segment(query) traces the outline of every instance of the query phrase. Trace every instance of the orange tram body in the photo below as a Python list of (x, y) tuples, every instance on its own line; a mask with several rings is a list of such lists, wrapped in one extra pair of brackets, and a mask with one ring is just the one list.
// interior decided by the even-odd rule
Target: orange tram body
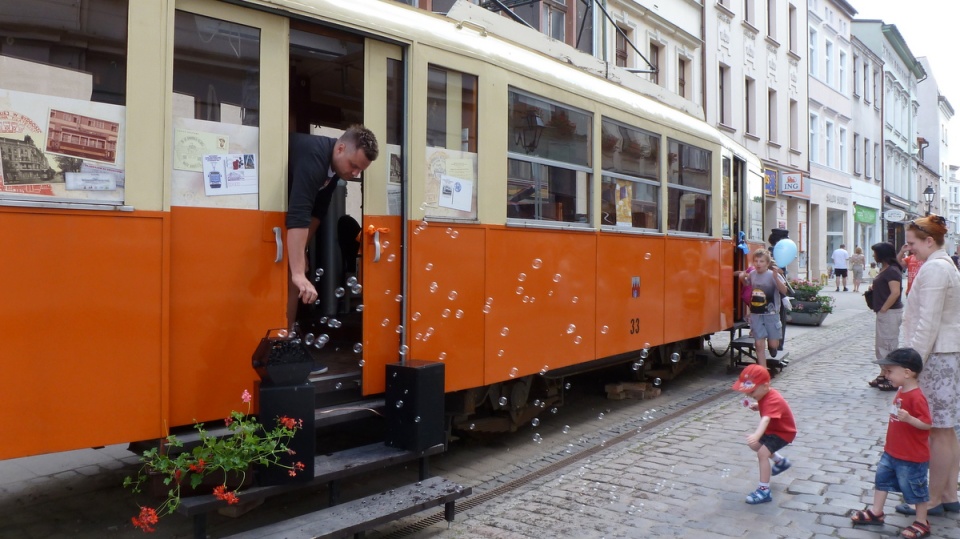
[[(625, 71), (610, 67), (472, 4), (460, 2), (445, 17), (384, 0), (273, 0), (223, 2), (215, 0), (92, 0), (89, 28), (43, 28), (41, 8), (0, 0), (0, 13), (20, 13), (0, 24), (1, 61), (16, 62), (23, 70), (0, 69), (0, 138), (34, 145), (46, 159), (44, 181), (4, 153), (0, 190), (0, 306), (4, 375), (0, 380), (0, 459), (159, 438), (179, 427), (226, 417), (259, 382), (250, 357), (266, 330), (286, 326), (287, 262), (282, 243), (286, 200), (286, 132), (335, 133), (361, 121), (379, 136), (381, 153), (360, 182), (343, 182), (311, 253), (311, 273), (323, 268), (318, 306), (300, 306), (301, 332), (328, 333), (330, 343), (312, 352), (338, 376), (353, 376), (360, 396), (385, 392), (386, 365), (409, 359), (444, 362), (448, 410), (457, 426), (470, 416), (510, 416), (514, 424), (537, 413), (528, 403), (536, 396), (559, 403), (564, 375), (605, 365), (635, 361), (646, 348), (654, 360), (701, 347), (703, 335), (729, 329), (738, 318), (734, 272), (745, 262), (737, 246), (740, 231), (751, 248), (762, 246), (763, 184), (759, 160), (704, 122), (698, 108)], [(18, 54), (13, 42), (52, 47), (60, 31), (109, 35), (99, 61), (69, 72)], [(115, 145), (115, 159), (104, 162), (102, 153), (46, 143), (50, 108), (106, 122), (104, 142)], [(357, 269), (349, 269), (333, 231), (342, 217), (352, 217), (362, 230)], [(228, 164), (215, 175), (203, 163), (211, 155), (256, 157), (243, 176)], [(32, 87), (28, 78), (70, 81), (64, 88)], [(100, 71), (118, 62), (126, 67), (110, 78)], [(356, 276), (362, 291), (343, 282)]]

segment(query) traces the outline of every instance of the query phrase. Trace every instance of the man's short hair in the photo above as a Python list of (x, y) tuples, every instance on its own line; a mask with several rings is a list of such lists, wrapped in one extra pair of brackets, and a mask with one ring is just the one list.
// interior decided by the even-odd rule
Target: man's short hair
[(360, 124), (354, 124), (349, 127), (338, 140), (354, 148), (362, 150), (366, 158), (371, 162), (377, 159), (379, 152), (379, 147), (376, 137), (372, 131)]

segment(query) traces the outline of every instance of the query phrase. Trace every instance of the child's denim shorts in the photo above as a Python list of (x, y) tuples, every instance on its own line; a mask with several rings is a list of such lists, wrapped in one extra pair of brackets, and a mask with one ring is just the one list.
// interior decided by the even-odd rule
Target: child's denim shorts
[(876, 489), (881, 491), (902, 493), (904, 502), (911, 504), (929, 501), (928, 478), (928, 462), (919, 463), (907, 461), (895, 458), (884, 452), (878, 464), (875, 479)]
[(753, 312), (750, 316), (751, 333), (754, 339), (768, 339), (780, 341), (782, 335), (782, 326), (779, 314), (775, 313), (757, 314)]

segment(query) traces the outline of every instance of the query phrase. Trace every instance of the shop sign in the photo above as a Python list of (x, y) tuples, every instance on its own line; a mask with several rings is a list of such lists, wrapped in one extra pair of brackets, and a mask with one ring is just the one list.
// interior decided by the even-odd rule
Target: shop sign
[(809, 197), (808, 185), (804, 180), (803, 174), (798, 173), (781, 174), (781, 187), (780, 192), (785, 195), (808, 199)]
[(855, 222), (870, 224), (876, 223), (877, 211), (876, 209), (867, 207), (862, 205), (856, 205), (854, 211), (854, 218)]
[(764, 192), (767, 197), (777, 197), (778, 170), (764, 169)]
[(904, 211), (896, 209), (892, 209), (884, 212), (883, 215), (883, 219), (887, 221), (902, 221), (907, 217)]

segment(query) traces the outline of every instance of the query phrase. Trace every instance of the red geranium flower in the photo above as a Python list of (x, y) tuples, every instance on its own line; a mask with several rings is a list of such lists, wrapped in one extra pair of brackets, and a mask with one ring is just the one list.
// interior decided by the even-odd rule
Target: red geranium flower
[(155, 526), (158, 522), (159, 519), (154, 509), (149, 507), (141, 507), (141, 509), (138, 517), (132, 517), (132, 524), (136, 527), (141, 529), (145, 532), (155, 532)]

